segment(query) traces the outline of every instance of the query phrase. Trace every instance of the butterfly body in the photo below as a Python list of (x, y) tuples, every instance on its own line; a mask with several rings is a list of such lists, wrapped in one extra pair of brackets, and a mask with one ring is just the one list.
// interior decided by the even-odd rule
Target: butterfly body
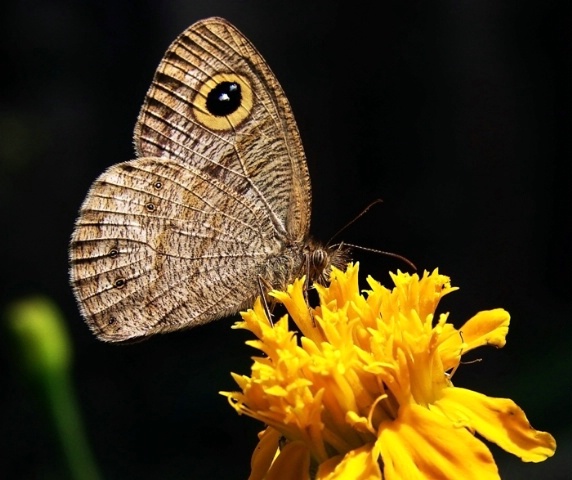
[(322, 246), (309, 238), (311, 195), (309, 174), (297, 127), (284, 93), (268, 66), (249, 41), (224, 19), (212, 18), (193, 24), (174, 41), (160, 63), (140, 113), (134, 135), (137, 159), (111, 166), (93, 184), (81, 208), (72, 238), (70, 251), (71, 281), (81, 311), (92, 331), (102, 340), (120, 342), (198, 325), (234, 313), (251, 305), (260, 292), (260, 281), (279, 289), (298, 276), (309, 274), (312, 280), (325, 280), (332, 264), (342, 266), (347, 255), (343, 249)]

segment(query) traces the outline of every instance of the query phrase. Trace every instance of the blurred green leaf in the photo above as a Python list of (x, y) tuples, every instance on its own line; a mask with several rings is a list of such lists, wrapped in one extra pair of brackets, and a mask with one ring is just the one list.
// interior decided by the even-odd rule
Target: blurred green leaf
[(16, 347), (15, 354), (22, 372), (28, 376), (40, 390), (57, 432), (70, 474), (71, 478), (78, 480), (98, 480), (100, 477), (86, 438), (80, 413), (71, 379), (72, 347), (65, 325), (64, 318), (56, 304), (46, 296), (35, 296), (15, 301), (6, 308), (5, 315), (8, 327)]

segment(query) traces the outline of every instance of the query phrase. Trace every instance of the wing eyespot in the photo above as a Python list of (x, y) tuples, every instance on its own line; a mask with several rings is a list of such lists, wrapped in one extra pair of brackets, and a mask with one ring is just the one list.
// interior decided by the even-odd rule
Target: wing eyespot
[(232, 82), (224, 81), (215, 86), (208, 94), (206, 100), (206, 108), (211, 114), (218, 117), (231, 115), (233, 113), (240, 107), (242, 99), (241, 88), (240, 84), (236, 82)]
[(210, 77), (200, 86), (192, 102), (194, 115), (198, 122), (208, 129), (218, 131), (232, 131), (250, 117), (253, 109), (253, 95), (251, 82), (246, 76), (235, 73), (219, 73)]

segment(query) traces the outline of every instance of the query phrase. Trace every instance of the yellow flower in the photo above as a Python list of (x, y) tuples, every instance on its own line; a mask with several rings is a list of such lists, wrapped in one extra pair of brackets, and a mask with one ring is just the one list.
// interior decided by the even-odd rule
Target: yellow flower
[(440, 299), (455, 289), (447, 278), (436, 271), (419, 276), (399, 272), (391, 275), (396, 287), (389, 290), (370, 277), (366, 280), (371, 288), (362, 295), (358, 286), (358, 265), (350, 265), (345, 273), (333, 268), (330, 286), (315, 285), (321, 302), (317, 308), (309, 310), (304, 297), (304, 279), (297, 280), (284, 292), (274, 291), (270, 294), (285, 306), (301, 335), (290, 329), (287, 315), (272, 325), (258, 300), (253, 309), (242, 313), (242, 320), (234, 327), (249, 329), (259, 339), (246, 342), (264, 354), (255, 358), (250, 376), (232, 374), (241, 392), (222, 392), (237, 411), (264, 422), (267, 426), (253, 455), (251, 480), (293, 479), (498, 479), (499, 474), (491, 452), (475, 433), (528, 462), (540, 462), (553, 455), (556, 447), (554, 438), (550, 434), (532, 429), (522, 410), (511, 400), (491, 397), (453, 385), (452, 378), (464, 353), (483, 345), (504, 346), (509, 324), (509, 315), (503, 308), (479, 312), (459, 329), (447, 322), (448, 314), (434, 315)]

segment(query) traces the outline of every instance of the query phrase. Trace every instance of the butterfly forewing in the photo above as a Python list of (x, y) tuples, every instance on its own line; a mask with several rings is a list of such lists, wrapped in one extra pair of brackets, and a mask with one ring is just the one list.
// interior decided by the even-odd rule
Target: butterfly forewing
[[(144, 156), (176, 158), (202, 169), (211, 169), (219, 173), (224, 172), (219, 166), (221, 159), (226, 159), (225, 171), (247, 178), (252, 186), (252, 194), (260, 196), (279, 235), (286, 233), (300, 242), (308, 235), (310, 217), (311, 189), (305, 157), (296, 124), (287, 99), (275, 77), (260, 54), (241, 33), (224, 19), (212, 18), (195, 24), (180, 35), (170, 46), (158, 68), (140, 113), (135, 129), (135, 143), (138, 154)], [(222, 118), (215, 124), (205, 120), (200, 114), (206, 111), (207, 94), (210, 90), (209, 82), (216, 82), (225, 74), (227, 80), (238, 79), (242, 88), (243, 98), (252, 98), (251, 104), (244, 102), (237, 115)]]

